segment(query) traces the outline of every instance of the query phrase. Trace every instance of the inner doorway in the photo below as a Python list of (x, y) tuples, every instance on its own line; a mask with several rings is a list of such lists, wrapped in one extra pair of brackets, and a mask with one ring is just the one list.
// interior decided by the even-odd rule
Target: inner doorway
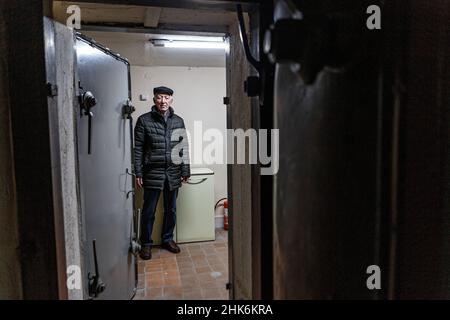
[[(186, 186), (181, 187), (178, 201), (177, 226), (174, 236), (182, 251), (176, 256), (155, 246), (150, 261), (138, 261), (138, 279), (135, 299), (225, 299), (229, 297), (228, 285), (229, 281), (228, 234), (224, 227), (224, 205), (228, 196), (227, 182), (226, 147), (227, 110), (222, 98), (226, 96), (226, 51), (228, 47), (227, 33), (222, 29), (205, 31), (177, 30), (161, 32), (156, 30), (143, 32), (134, 30), (119, 30), (87, 24), (78, 32), (127, 59), (130, 63), (131, 89), (132, 100), (136, 110), (133, 115), (134, 119), (149, 111), (153, 104), (152, 88), (161, 85), (171, 87), (175, 92), (175, 101), (173, 106), (177, 114), (184, 118), (190, 138), (192, 175)], [(219, 152), (222, 156), (215, 154), (215, 161), (205, 157), (204, 150), (208, 142), (208, 131), (221, 134), (223, 139), (214, 152)], [(101, 5), (97, 8), (90, 5), (86, 22), (90, 22), (89, 13), (99, 22), (109, 14), (109, 19), (115, 19), (111, 12)], [(154, 243), (158, 246), (161, 226), (163, 201), (160, 199), (157, 210), (156, 221), (153, 232)], [(142, 189), (135, 188), (135, 209), (142, 209)], [(55, 14), (58, 18), (58, 12), (65, 12), (69, 3), (55, 2)], [(211, 215), (202, 218), (199, 212), (206, 204)], [(189, 46), (172, 48), (166, 44), (183, 44)], [(196, 44), (207, 44), (207, 47), (195, 47)], [(211, 44), (220, 44), (219, 48), (210, 47)], [(79, 3), (82, 15), (84, 5)], [(207, 224), (210, 231), (204, 231)], [(191, 223), (195, 218), (199, 223)], [(58, 19), (63, 22), (62, 16)]]
[[(226, 89), (225, 49), (221, 47), (213, 48), (218, 44), (225, 43), (222, 34), (203, 36), (194, 35), (152, 34), (93, 32), (87, 31), (83, 33), (130, 60), (130, 65), (132, 100), (136, 110), (133, 114), (134, 119), (150, 111), (153, 104), (152, 88), (159, 86), (167, 86), (174, 90), (174, 101), (172, 105), (176, 114), (183, 118), (190, 138), (191, 177), (180, 189), (177, 201), (177, 223), (174, 234), (174, 239), (180, 247), (181, 252), (175, 255), (161, 248), (161, 231), (164, 212), (162, 194), (158, 202), (152, 236), (154, 245), (152, 249), (152, 259), (147, 261), (138, 260), (138, 280), (135, 299), (228, 299), (228, 236), (223, 223), (223, 205), (227, 197), (227, 167), (224, 161), (215, 163), (204, 154), (205, 146), (211, 144), (206, 141), (208, 132), (219, 132), (223, 138), (219, 146), (221, 154), (226, 155), (226, 107), (222, 102)], [(135, 207), (139, 212), (143, 207), (143, 189), (137, 187), (135, 197)], [(188, 47), (165, 47), (163, 43), (185, 45)], [(205, 49), (200, 46), (205, 43), (211, 45)]]

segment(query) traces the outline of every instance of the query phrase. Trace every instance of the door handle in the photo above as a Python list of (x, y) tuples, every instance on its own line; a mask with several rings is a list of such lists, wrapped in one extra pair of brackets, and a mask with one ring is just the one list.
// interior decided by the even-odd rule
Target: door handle
[(133, 216), (132, 223), (131, 228), (132, 226), (131, 235), (130, 251), (133, 255), (137, 256), (140, 251), (141, 247), (141, 246), (138, 241), (139, 241), (140, 237), (140, 229), (141, 217), (141, 213), (140, 209), (138, 209), (136, 214), (136, 211)]
[[(88, 116), (88, 154), (91, 154), (91, 150), (92, 130), (92, 119), (94, 115), (92, 111), (91, 110), (93, 107), (97, 105), (98, 101), (90, 91), (87, 91), (78, 96), (81, 108), (82, 114), (83, 116), (83, 114)], [(79, 84), (80, 88), (83, 88), (80, 86)]]
[(185, 183), (189, 184), (194, 185), (200, 184), (206, 181), (207, 179), (208, 178), (204, 178), (199, 180), (196, 182), (191, 182), (190, 183), (191, 179), (187, 179), (189, 180)]
[[(133, 173), (127, 168), (126, 170), (126, 174), (135, 178), (136, 178), (136, 175)], [(134, 195), (135, 193), (134, 187), (133, 189), (127, 192), (126, 198), (128, 199), (131, 193), (132, 194)]]
[(136, 174), (135, 174), (131, 172), (130, 171), (127, 167), (126, 172), (126, 174), (132, 176), (132, 177), (136, 177)]
[(106, 287), (105, 283), (101, 280), (99, 272), (97, 255), (96, 246), (96, 241), (94, 238), (93, 243), (94, 262), (95, 270), (95, 274), (91, 276), (90, 272), (88, 274), (89, 286), (88, 284), (89, 296), (92, 298), (97, 298), (106, 288)]
[(126, 103), (123, 106), (122, 110), (122, 114), (125, 119), (130, 119), (132, 120), (131, 114), (136, 111), (136, 109), (133, 105), (130, 99), (127, 99)]

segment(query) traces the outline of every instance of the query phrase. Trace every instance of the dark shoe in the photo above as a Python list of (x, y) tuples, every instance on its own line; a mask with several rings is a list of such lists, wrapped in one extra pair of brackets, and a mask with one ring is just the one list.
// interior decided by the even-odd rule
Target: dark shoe
[(173, 253), (179, 253), (181, 251), (179, 247), (177, 245), (173, 240), (170, 241), (162, 244), (162, 248), (163, 248)]
[(141, 248), (140, 255), (141, 259), (144, 260), (150, 260), (152, 256), (151, 251), (151, 246), (144, 246)]

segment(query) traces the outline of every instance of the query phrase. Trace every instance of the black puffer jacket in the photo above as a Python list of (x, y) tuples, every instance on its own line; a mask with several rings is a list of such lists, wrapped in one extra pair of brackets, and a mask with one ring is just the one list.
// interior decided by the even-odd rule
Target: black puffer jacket
[[(144, 188), (157, 189), (163, 190), (165, 178), (169, 179), (168, 180), (171, 191), (181, 186), (181, 177), (190, 177), (190, 171), (188, 145), (184, 122), (182, 118), (174, 114), (173, 108), (169, 107), (169, 115), (166, 122), (161, 114), (157, 111), (156, 106), (152, 106), (151, 112), (141, 115), (138, 119), (135, 128), (135, 142), (134, 157), (135, 173), (137, 177), (143, 177)], [(176, 158), (172, 159), (172, 152), (177, 152)]]

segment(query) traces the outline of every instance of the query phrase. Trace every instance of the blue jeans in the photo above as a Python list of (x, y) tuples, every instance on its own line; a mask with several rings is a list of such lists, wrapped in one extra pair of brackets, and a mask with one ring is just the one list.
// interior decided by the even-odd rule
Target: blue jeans
[[(155, 212), (161, 192), (161, 190), (155, 189), (144, 189), (144, 202), (142, 214), (141, 243), (142, 246), (149, 246), (153, 245), (152, 234), (155, 217)], [(165, 180), (163, 193), (164, 207), (164, 213), (161, 237), (162, 237), (162, 244), (173, 240), (173, 234), (176, 223), (176, 201), (178, 194), (178, 189), (170, 191), (167, 179)]]

